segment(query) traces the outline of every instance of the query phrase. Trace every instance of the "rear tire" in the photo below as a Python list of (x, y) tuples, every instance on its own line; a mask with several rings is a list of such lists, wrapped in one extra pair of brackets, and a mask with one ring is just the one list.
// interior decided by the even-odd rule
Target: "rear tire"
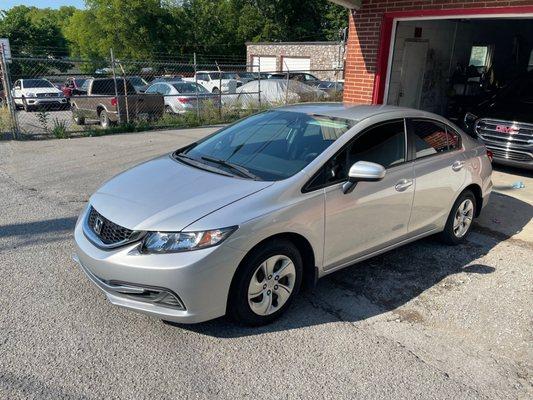
[(457, 245), (465, 241), (471, 230), (474, 217), (476, 214), (476, 200), (474, 194), (469, 190), (465, 190), (458, 198), (454, 204), (449, 215), (444, 229), (439, 238), (445, 243), (451, 245)]
[(212, 93), (215, 94), (220, 94), (220, 90), (219, 89), (215, 87), (214, 89), (213, 87)]
[(107, 129), (111, 126), (111, 122), (107, 113), (105, 110), (102, 110), (99, 116), (100, 124), (103, 129)]
[(281, 316), (288, 308), (300, 289), (303, 272), (303, 264), (301, 256), (297, 248), (289, 241), (281, 240), (268, 242), (249, 253), (239, 267), (231, 286), (228, 304), (228, 315), (234, 320), (241, 324), (251, 326), (260, 326), (270, 323)]
[(77, 106), (73, 105), (71, 107), (71, 111), (73, 115), (73, 119), (76, 124), (80, 126), (86, 125), (85, 124), (85, 118), (76, 114), (77, 112)]

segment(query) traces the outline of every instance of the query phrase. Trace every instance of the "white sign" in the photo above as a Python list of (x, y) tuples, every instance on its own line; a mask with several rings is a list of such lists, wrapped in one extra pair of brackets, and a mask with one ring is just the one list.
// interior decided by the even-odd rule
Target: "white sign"
[(10, 46), (9, 39), (4, 38), (0, 38), (0, 51), (4, 53), (5, 57), (7, 60), (11, 59), (11, 51)]

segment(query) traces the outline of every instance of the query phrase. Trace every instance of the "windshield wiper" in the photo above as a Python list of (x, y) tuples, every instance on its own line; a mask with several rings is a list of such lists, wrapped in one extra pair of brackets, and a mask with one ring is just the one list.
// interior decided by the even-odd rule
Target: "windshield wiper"
[(249, 170), (242, 166), (235, 164), (229, 162), (225, 160), (215, 158), (208, 156), (202, 156), (201, 159), (217, 164), (228, 167), (233, 170), (238, 172), (243, 176), (251, 179), (258, 180), (260, 180), (258, 176), (250, 172)]

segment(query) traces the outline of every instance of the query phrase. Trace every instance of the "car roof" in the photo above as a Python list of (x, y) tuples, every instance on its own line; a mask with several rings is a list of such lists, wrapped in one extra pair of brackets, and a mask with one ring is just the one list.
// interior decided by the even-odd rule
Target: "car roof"
[(358, 121), (371, 117), (384, 114), (395, 114), (394, 118), (399, 114), (405, 114), (404, 116), (429, 118), (445, 122), (444, 118), (435, 114), (429, 112), (402, 107), (387, 105), (355, 105), (340, 103), (335, 103), (308, 103), (291, 105), (278, 108), (280, 110), (294, 112), (299, 112), (309, 114), (315, 114), (337, 118), (341, 118)]

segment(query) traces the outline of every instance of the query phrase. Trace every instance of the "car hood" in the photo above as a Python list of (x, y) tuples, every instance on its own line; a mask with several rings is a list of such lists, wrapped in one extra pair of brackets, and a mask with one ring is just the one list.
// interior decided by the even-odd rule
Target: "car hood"
[[(115, 177), (102, 186), (90, 199), (90, 203), (98, 212), (111, 221), (128, 229), (137, 230), (181, 231), (192, 223), (210, 213), (272, 185), (274, 182), (263, 182), (222, 175), (190, 166), (174, 160), (167, 155), (137, 166)], [(238, 221), (228, 221), (228, 226), (235, 224)]]
[(529, 123), (533, 123), (533, 101), (525, 99), (499, 98), (497, 98), (483, 102), (479, 107), (472, 112), (480, 118), (490, 118), (503, 120)]
[(49, 87), (45, 88), (26, 88), (22, 89), (23, 92), (34, 93), (62, 93), (62, 91), (54, 87)]

